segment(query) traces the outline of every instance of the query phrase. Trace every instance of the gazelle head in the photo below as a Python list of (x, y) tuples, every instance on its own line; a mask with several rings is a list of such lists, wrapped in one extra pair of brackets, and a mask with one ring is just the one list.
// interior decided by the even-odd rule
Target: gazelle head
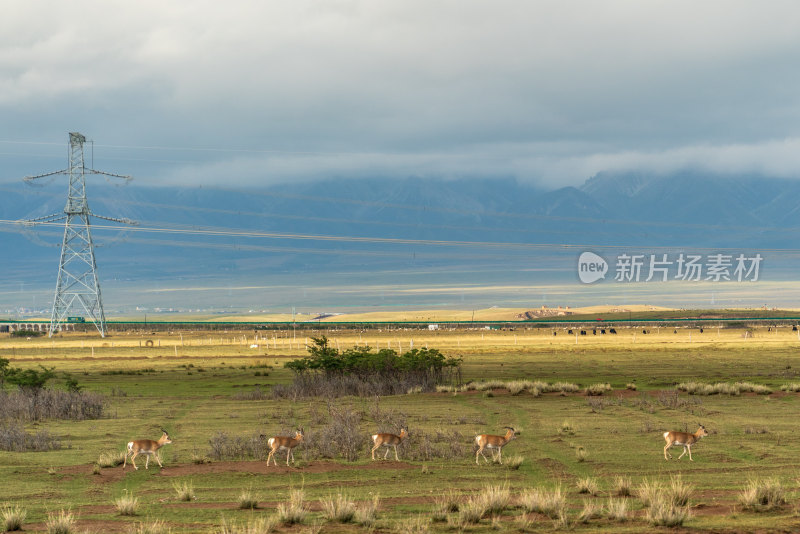
[(296, 431), (294, 439), (298, 441), (303, 441), (304, 438), (303, 429), (302, 427)]
[(698, 437), (702, 437), (710, 435), (709, 434), (703, 425), (698, 423), (699, 427), (698, 431), (696, 433)]
[(163, 433), (162, 437), (158, 441), (162, 444), (170, 444), (173, 442), (172, 441), (167, 432), (167, 431), (162, 428), (161, 430)]
[(512, 427), (506, 426), (507, 427), (503, 427), (508, 430), (507, 435), (509, 440), (514, 438), (515, 436), (519, 434), (519, 432)]
[(407, 437), (408, 433), (405, 427), (400, 429), (399, 437), (403, 438)]

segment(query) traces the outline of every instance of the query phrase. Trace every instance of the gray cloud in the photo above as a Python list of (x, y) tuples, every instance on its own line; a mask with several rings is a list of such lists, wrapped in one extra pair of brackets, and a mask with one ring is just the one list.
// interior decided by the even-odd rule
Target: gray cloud
[[(379, 2), (342, 0), (326, 2), (99, 2), (7, 2), (0, 26), (0, 113), (4, 115), (2, 140), (56, 142), (23, 151), (31, 157), (63, 156), (68, 130), (79, 130), (97, 141), (96, 152), (103, 167), (133, 173), (147, 183), (216, 183), (222, 178), (247, 184), (343, 176), (512, 176), (553, 186), (579, 183), (600, 170), (642, 170), (661, 172), (687, 167), (730, 173), (755, 172), (788, 177), (799, 175), (800, 103), (800, 7), (794, 2), (712, 1), (708, 2), (550, 1), (427, 1)], [(0, 162), (25, 174), (34, 173), (31, 160), (5, 155), (18, 149), (0, 142)]]

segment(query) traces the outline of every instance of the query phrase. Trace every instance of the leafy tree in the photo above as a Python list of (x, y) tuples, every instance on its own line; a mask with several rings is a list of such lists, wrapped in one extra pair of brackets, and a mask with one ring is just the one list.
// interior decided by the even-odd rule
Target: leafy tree
[(34, 369), (26, 369), (10, 368), (6, 375), (6, 381), (17, 386), (22, 389), (38, 390), (43, 388), (50, 379), (55, 377), (54, 368), (48, 368), (41, 365), (41, 372)]
[(8, 373), (9, 371), (9, 367), (10, 361), (4, 358), (0, 358), (0, 389), (3, 387)]

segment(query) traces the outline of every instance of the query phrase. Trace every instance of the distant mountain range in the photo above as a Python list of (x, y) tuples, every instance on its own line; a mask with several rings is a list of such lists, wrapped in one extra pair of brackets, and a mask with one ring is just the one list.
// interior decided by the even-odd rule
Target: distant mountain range
[[(423, 280), (420, 284), (449, 282), (465, 285), (533, 280), (537, 283), (574, 282), (574, 259), (583, 247), (650, 250), (654, 247), (760, 250), (797, 248), (800, 225), (800, 182), (751, 176), (715, 176), (689, 172), (663, 176), (636, 174), (599, 174), (580, 186), (548, 191), (508, 179), (467, 180), (405, 179), (349, 179), (275, 186), (261, 189), (141, 187), (89, 183), (89, 204), (96, 213), (138, 220), (148, 232), (111, 233), (99, 228), (95, 232), (101, 280), (146, 288), (183, 287), (230, 287), (263, 282), (277, 286), (310, 287), (325, 284), (386, 286)], [(26, 288), (42, 292), (41, 303), (55, 283), (59, 249), (36, 244), (41, 242), (60, 243), (61, 229), (53, 228), (20, 234), (19, 228), (0, 224), (0, 249), (6, 251), (0, 270), (7, 291), (0, 294), (0, 310), (17, 305)], [(0, 185), (0, 218), (7, 220), (31, 218), (63, 210), (67, 185), (59, 181), (39, 190), (20, 183)], [(789, 270), (794, 255), (781, 253), (782, 268)], [(172, 295), (177, 303), (187, 294)], [(247, 236), (252, 232), (274, 236)]]

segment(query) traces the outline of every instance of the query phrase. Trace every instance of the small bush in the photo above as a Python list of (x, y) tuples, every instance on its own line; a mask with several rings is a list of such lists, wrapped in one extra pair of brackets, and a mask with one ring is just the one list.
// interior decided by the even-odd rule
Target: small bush
[(374, 525), (377, 518), (377, 514), (380, 504), (380, 497), (376, 495), (371, 499), (356, 507), (354, 521), (362, 526), (370, 528)]
[(278, 522), (278, 517), (257, 517), (246, 523), (240, 525), (233, 523), (229, 523), (225, 517), (222, 518), (218, 534), (268, 534), (276, 530)]
[(18, 506), (5, 505), (0, 512), (0, 517), (2, 517), (2, 524), (5, 531), (17, 531), (22, 530), (22, 527), (27, 515), (26, 510)]
[(749, 481), (746, 487), (739, 495), (739, 501), (745, 509), (758, 512), (762, 512), (771, 510), (781, 506), (786, 503), (786, 490), (777, 478), (771, 478), (762, 480), (757, 479), (753, 479)]
[(651, 481), (644, 478), (637, 488), (636, 494), (644, 506), (647, 507), (660, 498), (664, 490), (661, 484), (656, 481)]
[(670, 501), (675, 507), (683, 507), (687, 506), (693, 490), (690, 486), (682, 481), (681, 475), (675, 475), (671, 477), (666, 496), (668, 501)]
[(326, 498), (320, 500), (323, 516), (329, 521), (344, 523), (348, 523), (354, 520), (356, 510), (355, 503), (349, 499), (345, 495), (340, 493), (334, 496), (332, 495)]
[(507, 458), (505, 464), (507, 469), (512, 470), (518, 470), (521, 466), (524, 461), (524, 457), (520, 455), (514, 455)]
[(444, 515), (453, 512), (458, 512), (460, 507), (461, 499), (460, 495), (454, 489), (450, 489), (434, 498), (435, 510), (441, 510)]
[(800, 392), (800, 383), (795, 382), (791, 383), (790, 383), (779, 386), (781, 390), (787, 392)]
[[(214, 461), (233, 460), (256, 459), (265, 459), (269, 450), (266, 440), (262, 439), (259, 434), (252, 434), (249, 436), (239, 436), (233, 437), (224, 432), (218, 432), (209, 439), (210, 450), (209, 455)], [(206, 458), (206, 456), (194, 455), (199, 458)]]
[(116, 467), (123, 464), (125, 459), (125, 451), (116, 451), (112, 452), (104, 452), (100, 453), (97, 463), (101, 468), (109, 468)]
[(628, 520), (628, 500), (624, 498), (620, 499), (609, 498), (606, 509), (607, 515), (608, 518), (615, 521), (623, 522)]
[(241, 492), (238, 498), (238, 503), (239, 509), (254, 509), (258, 508), (258, 500), (257, 498), (250, 489), (248, 489)]
[(578, 521), (582, 523), (586, 523), (592, 519), (598, 518), (602, 516), (602, 507), (600, 504), (588, 499), (583, 499), (583, 507), (578, 517)]
[(518, 499), (520, 506), (527, 512), (534, 512), (546, 515), (552, 519), (558, 518), (566, 508), (566, 497), (559, 485), (554, 490), (549, 491), (538, 488), (527, 490), (520, 495)]
[(103, 414), (107, 398), (97, 393), (78, 391), (70, 391), (43, 389), (21, 389), (13, 392), (0, 391), (0, 419), (13, 419), (23, 421), (40, 421), (48, 419), (73, 420), (82, 420), (99, 419)]
[(597, 480), (591, 477), (580, 479), (576, 482), (576, 486), (578, 493), (583, 494), (588, 494), (593, 496), (597, 494), (599, 490)]
[(579, 462), (585, 462), (588, 457), (588, 453), (584, 447), (582, 446), (578, 446), (575, 452), (576, 456), (576, 460)]
[(127, 516), (134, 516), (137, 514), (138, 506), (138, 498), (133, 495), (133, 494), (126, 491), (124, 495), (114, 500), (114, 504), (117, 511), (120, 515)]
[(575, 430), (574, 428), (569, 421), (564, 421), (558, 430), (558, 434), (563, 435), (573, 435), (575, 434)]
[(290, 490), (289, 502), (280, 503), (277, 508), (277, 515), (280, 522), (287, 525), (298, 524), (302, 524), (308, 513), (305, 507), (304, 501), (305, 497), (303, 490)]
[(49, 512), (45, 524), (47, 534), (72, 534), (75, 524), (75, 519), (71, 511), (66, 511), (62, 509), (58, 513), (54, 512)]
[(615, 495), (622, 497), (628, 497), (632, 495), (632, 490), (631, 492), (632, 485), (630, 477), (622, 476), (618, 476), (614, 478), (613, 486), (613, 490)]
[(486, 510), (483, 503), (477, 501), (473, 498), (470, 498), (460, 505), (458, 513), (455, 517), (456, 525), (462, 528), (467, 525), (476, 524), (483, 518), (486, 513)]
[(397, 532), (400, 534), (428, 534), (430, 527), (428, 518), (420, 514), (416, 517), (412, 517), (400, 522), (397, 526)]
[(489, 514), (499, 514), (509, 506), (511, 499), (510, 491), (508, 485), (501, 485), (497, 486), (487, 486), (477, 495), (473, 498), (485, 509), (484, 515)]
[(187, 502), (196, 499), (196, 495), (194, 491), (193, 484), (192, 482), (176, 482), (172, 485), (176, 493), (178, 500)]
[(611, 391), (611, 387), (609, 383), (599, 383), (588, 386), (585, 390), (585, 394), (589, 396), (597, 396), (602, 395), (606, 392)]
[(690, 517), (690, 510), (688, 506), (677, 505), (667, 497), (657, 497), (650, 505), (645, 514), (646, 520), (653, 526), (677, 527), (682, 526), (685, 521)]
[(61, 443), (57, 438), (50, 435), (46, 430), (42, 430), (34, 434), (28, 434), (18, 423), (11, 423), (0, 426), (0, 450), (16, 452), (27, 452), (31, 451), (38, 452), (54, 450), (59, 450), (61, 447)]

